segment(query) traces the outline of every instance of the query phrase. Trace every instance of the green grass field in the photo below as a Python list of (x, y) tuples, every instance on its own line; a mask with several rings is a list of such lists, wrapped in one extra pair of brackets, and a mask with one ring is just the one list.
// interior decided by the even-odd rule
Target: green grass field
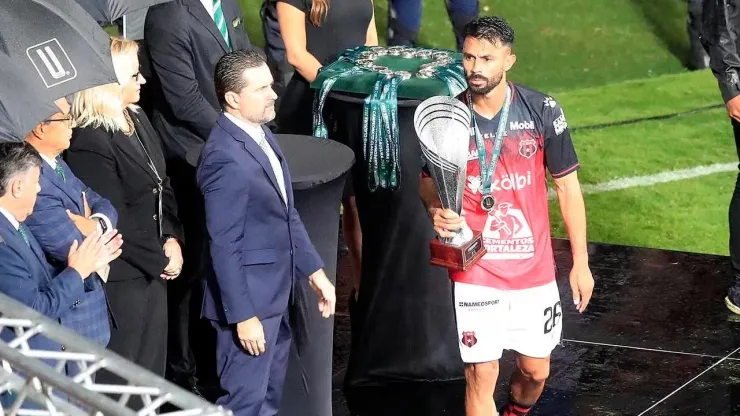
[[(723, 109), (708, 110), (669, 119), (596, 129), (578, 129), (585, 126), (682, 112), (721, 103), (715, 80), (709, 71), (687, 72), (683, 63), (688, 51), (685, 0), (570, 0), (555, 2), (536, 0), (481, 0), (481, 13), (501, 15), (511, 22), (516, 32), (515, 52), (519, 60), (510, 74), (511, 79), (552, 94), (563, 106), (582, 165), (579, 176), (584, 185), (596, 185), (609, 181), (719, 163), (737, 162), (730, 124)], [(722, 172), (686, 180), (585, 195), (591, 241), (720, 254), (727, 254), (727, 209), (737, 172)], [(424, 46), (454, 48), (454, 41), (443, 0), (425, 0), (424, 23), (420, 39)], [(258, 12), (262, 0), (241, 0), (251, 39), (257, 44), (264, 44)], [(382, 44), (386, 28), (387, 0), (375, 0), (376, 18)], [(557, 204), (553, 199), (551, 213), (554, 235), (566, 236)]]
[[(685, 26), (686, 0), (569, 0), (556, 2), (539, 0), (481, 0), (481, 14), (501, 15), (510, 21), (515, 30), (518, 62), (511, 75), (514, 80), (553, 92), (576, 87), (592, 86), (683, 71), (682, 60), (688, 49)], [(443, 0), (424, 0), (424, 22), (420, 35), (420, 41), (424, 46), (454, 48), (454, 39)], [(240, 0), (250, 38), (258, 45), (264, 44), (259, 14), (261, 0)], [(388, 0), (375, 0), (376, 22), (382, 44), (385, 38)]]
[[(597, 184), (616, 179), (647, 175), (717, 163), (737, 162), (731, 127), (724, 109), (709, 110), (669, 119), (591, 130), (577, 130), (578, 126), (682, 111), (719, 102), (714, 79), (708, 70), (686, 74), (666, 76), (638, 82), (631, 81), (602, 87), (568, 91), (562, 94), (561, 102), (565, 109), (569, 125), (576, 127), (573, 138), (582, 166), (579, 176), (583, 184)], [(735, 173), (727, 172), (656, 185), (585, 195), (588, 216), (589, 240), (593, 241), (720, 254), (727, 254), (727, 209), (734, 185)], [(555, 236), (566, 236), (557, 203), (551, 201), (551, 217)], [(690, 97), (680, 97), (688, 90), (694, 90)]]

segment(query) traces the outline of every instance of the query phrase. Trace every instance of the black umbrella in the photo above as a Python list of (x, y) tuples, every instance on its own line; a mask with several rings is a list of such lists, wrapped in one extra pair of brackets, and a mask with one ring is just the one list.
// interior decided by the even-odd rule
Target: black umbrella
[(110, 45), (110, 38), (94, 19), (78, 4), (73, 0), (0, 0), (0, 54), (8, 55), (13, 65), (18, 67), (31, 83), (48, 90), (50, 96), (56, 99), (67, 96), (79, 91), (100, 85), (117, 82), (111, 56)]
[(54, 103), (46, 88), (40, 88), (38, 83), (30, 83), (28, 78), (3, 55), (0, 55), (0, 73), (2, 77), (0, 83), (0, 142), (20, 142), (39, 123), (60, 110)]
[(76, 0), (94, 19), (100, 23), (110, 23), (129, 13), (158, 4), (170, 1), (172, 0)]

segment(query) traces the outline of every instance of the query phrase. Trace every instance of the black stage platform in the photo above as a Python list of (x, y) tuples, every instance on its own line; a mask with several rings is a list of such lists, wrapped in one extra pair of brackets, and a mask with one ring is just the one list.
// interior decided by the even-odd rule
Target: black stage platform
[[(566, 416), (629, 415), (708, 415), (719, 416), (740, 415), (740, 319), (725, 308), (723, 300), (732, 276), (727, 257), (598, 244), (590, 244), (590, 264), (596, 283), (595, 294), (586, 312), (580, 316), (570, 305), (571, 296), (568, 280), (571, 259), (567, 240), (554, 240), (560, 290), (564, 308), (563, 343), (553, 353), (551, 377), (540, 401), (530, 415)], [(350, 339), (347, 300), (349, 293), (346, 258), (338, 263), (338, 311), (335, 323), (334, 358), (334, 416), (395, 416), (428, 415), (463, 416), (463, 383), (409, 385), (397, 385), (342, 392), (342, 376), (348, 359)], [(511, 353), (501, 363), (501, 378), (497, 390), (497, 405), (502, 404), (508, 392), (507, 379), (513, 367)]]

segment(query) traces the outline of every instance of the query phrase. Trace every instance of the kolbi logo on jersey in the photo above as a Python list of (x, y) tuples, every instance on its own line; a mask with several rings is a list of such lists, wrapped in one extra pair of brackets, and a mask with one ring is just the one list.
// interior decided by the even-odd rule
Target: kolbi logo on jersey
[[(526, 175), (517, 173), (511, 174), (504, 174), (500, 178), (492, 180), (491, 187), (492, 191), (512, 190), (516, 191), (524, 189), (532, 184), (531, 175), (531, 171), (527, 171)], [(482, 185), (482, 181), (480, 176), (474, 176), (472, 175), (467, 177), (467, 183), (469, 190), (473, 193), (477, 193)]]

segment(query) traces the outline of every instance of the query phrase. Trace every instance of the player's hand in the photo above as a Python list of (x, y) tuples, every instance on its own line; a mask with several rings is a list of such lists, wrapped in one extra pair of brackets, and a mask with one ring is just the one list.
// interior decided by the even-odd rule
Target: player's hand
[(465, 223), (465, 219), (450, 209), (433, 208), (432, 217), (434, 229), (441, 238), (450, 238), (455, 237), (456, 233), (455, 232), (463, 227)]
[(740, 95), (733, 98), (727, 102), (726, 107), (729, 116), (733, 119), (740, 122)]
[(328, 318), (335, 313), (336, 299), (335, 286), (329, 281), (322, 268), (309, 277), (309, 283), (319, 299), (318, 304), (318, 308), (324, 318)]
[(594, 280), (587, 262), (575, 262), (570, 274), (570, 283), (572, 291), (574, 304), (579, 312), (582, 313), (587, 307), (592, 295), (594, 287)]
[(257, 356), (265, 352), (266, 348), (266, 344), (263, 326), (256, 316), (241, 322), (236, 325), (237, 335), (243, 347), (253, 356)]

